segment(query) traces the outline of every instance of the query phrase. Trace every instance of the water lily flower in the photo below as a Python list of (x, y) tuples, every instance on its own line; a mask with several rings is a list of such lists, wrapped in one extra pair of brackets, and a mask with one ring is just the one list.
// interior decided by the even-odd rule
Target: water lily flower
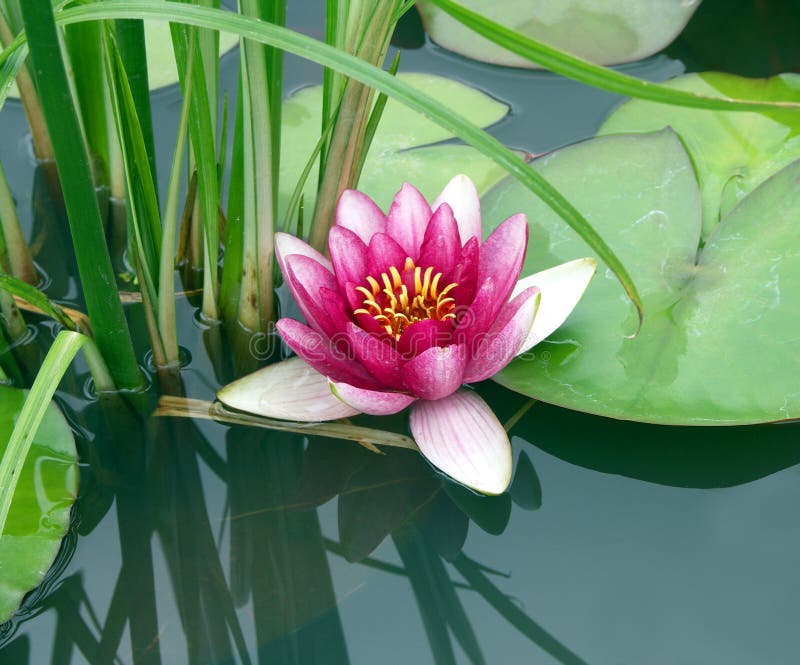
[(387, 216), (364, 194), (350, 189), (341, 195), (327, 244), (330, 260), (301, 240), (285, 233), (276, 234), (276, 255), (285, 280), (307, 323), (285, 318), (276, 322), (279, 333), (297, 357), (258, 371), (223, 388), (217, 397), (229, 407), (270, 417), (312, 421), (347, 417), (358, 413), (389, 415), (410, 407), (410, 429), (422, 454), (434, 465), (460, 483), (486, 494), (501, 494), (511, 481), (512, 455), (508, 435), (487, 404), (476, 393), (462, 385), (487, 380), (519, 354), (525, 352), (559, 327), (580, 299), (596, 268), (594, 259), (580, 259), (519, 280), (527, 245), (528, 224), (524, 213), (511, 216), (483, 241), (480, 207), (475, 185), (461, 174), (452, 179), (431, 206), (414, 186), (405, 184), (393, 200)]

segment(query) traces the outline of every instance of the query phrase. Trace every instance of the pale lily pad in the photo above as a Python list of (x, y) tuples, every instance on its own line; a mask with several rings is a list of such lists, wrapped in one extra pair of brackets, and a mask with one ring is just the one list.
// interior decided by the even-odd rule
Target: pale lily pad
[[(76, 497), (78, 477), (76, 448), (72, 433), (64, 417), (55, 405), (51, 403), (33, 441), (19, 480), (3, 534), (0, 538), (0, 623), (8, 619), (19, 605), (24, 595), (41, 582), (54, 560), (69, 526), (70, 509)], [(15, 421), (25, 399), (26, 391), (0, 386), (0, 456), (4, 452)]]
[[(452, 134), (421, 115), (390, 99), (386, 106), (364, 166), (358, 188), (370, 196), (382, 209), (387, 209), (394, 195), (405, 181), (412, 183), (432, 202), (457, 171), (472, 177), (479, 192), (484, 192), (504, 175), (504, 171), (491, 160), (469, 146), (450, 144), (433, 146), (429, 144), (453, 138)], [(321, 126), (321, 85), (301, 89), (286, 100), (283, 111), (279, 214), (282, 220), (293, 190), (318, 140)], [(508, 113), (508, 107), (477, 90), (447, 78), (427, 74), (408, 73), (398, 75), (403, 81), (437, 100), (450, 106), (476, 125), (483, 127), (496, 123)], [(305, 211), (313, 210), (318, 169), (315, 165), (306, 183), (304, 194)]]
[[(675, 39), (700, 4), (700, 0), (619, 0), (612, 2), (603, 0), (459, 0), (459, 4), (523, 35), (569, 52), (599, 64), (614, 64), (638, 60), (659, 51)], [(471, 58), (496, 64), (520, 67), (537, 67), (533, 63), (498, 46), (470, 30), (431, 3), (419, 0), (417, 4), (426, 30), (433, 40), (443, 47)]]
[[(747, 424), (800, 417), (800, 356), (797, 352), (800, 332), (800, 163), (794, 162), (749, 195), (721, 223), (700, 251), (700, 198), (690, 161), (674, 133), (667, 129), (659, 133), (600, 137), (538, 159), (533, 165), (578, 207), (627, 267), (643, 299), (645, 318), (641, 331), (635, 339), (636, 314), (610, 270), (601, 265), (578, 306), (562, 328), (495, 377), (502, 385), (539, 399), (573, 409), (618, 418), (669, 424)], [(484, 218), (496, 223), (514, 212), (525, 211), (530, 219), (531, 236), (524, 274), (588, 254), (588, 247), (547, 208), (513, 180), (505, 180), (484, 198)]]
[[(683, 108), (633, 99), (624, 104), (609, 117), (600, 129), (600, 134), (627, 132), (649, 132), (669, 126), (678, 133), (691, 156), (696, 169), (703, 200), (703, 238), (707, 238), (716, 225), (738, 202), (770, 176), (800, 157), (800, 113), (790, 112), (770, 114), (712, 111)], [(767, 79), (750, 79), (714, 72), (679, 77), (664, 84), (677, 89), (712, 96), (724, 96), (757, 100), (800, 101), (800, 74), (786, 74)]]

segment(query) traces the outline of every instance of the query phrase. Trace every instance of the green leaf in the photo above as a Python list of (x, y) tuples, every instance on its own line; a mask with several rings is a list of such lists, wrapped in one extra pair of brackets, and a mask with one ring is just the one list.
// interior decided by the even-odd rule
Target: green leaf
[[(0, 540), (0, 623), (8, 619), (19, 604), (24, 594), (40, 582), (53, 562), (69, 524), (70, 508), (76, 497), (78, 479), (76, 450), (72, 433), (65, 419), (56, 406), (50, 403), (50, 395), (43, 395), (35, 386), (26, 402), (27, 391), (0, 386), (0, 452), (3, 466), (15, 456), (11, 451), (19, 440), (21, 428), (14, 425), (18, 422), (32, 439), (20, 471), (16, 467), (16, 486)], [(23, 420), (37, 404), (42, 404), (39, 423), (33, 424)]]
[[(800, 289), (800, 227), (796, 224), (800, 211), (800, 161), (793, 163), (753, 192), (723, 220), (700, 253), (700, 197), (691, 164), (678, 138), (669, 129), (655, 134), (601, 137), (546, 156), (534, 165), (573, 199), (630, 269), (643, 295), (647, 316), (638, 338), (625, 338), (636, 314), (602, 264), (584, 297), (562, 328), (495, 377), (502, 385), (547, 402), (611, 417), (669, 424), (744, 424), (800, 417), (800, 391), (797, 386), (798, 362), (794, 351), (800, 326), (800, 305), (791, 295)], [(582, 255), (584, 246), (574, 233), (565, 230), (541, 204), (508, 180), (485, 197), (490, 219), (502, 219), (506, 212), (524, 210), (531, 221), (531, 241), (524, 270), (527, 274)]]
[[(404, 105), (390, 99), (385, 107), (362, 172), (359, 189), (371, 196), (385, 211), (405, 180), (421, 188), (422, 193), (432, 201), (457, 171), (466, 173), (474, 180), (479, 191), (485, 191), (505, 174), (502, 169), (472, 147), (452, 144), (437, 146), (428, 145), (452, 138), (453, 134), (418, 113), (410, 113)], [(283, 218), (294, 187), (316, 145), (321, 121), (322, 86), (312, 86), (301, 90), (287, 99), (284, 105), (283, 136), (283, 153), (281, 157), (281, 188), (279, 202), (279, 218)], [(400, 74), (396, 77), (437, 100), (463, 110), (466, 119), (478, 126), (486, 126), (496, 123), (506, 116), (508, 107), (479, 91), (452, 80), (430, 74)], [(313, 208), (316, 196), (317, 165), (308, 177), (303, 193), (306, 209)]]
[[(599, 64), (613, 64), (638, 60), (660, 51), (678, 36), (701, 2), (664, 2), (660, 0), (618, 0), (610, 4), (607, 0), (504, 0), (459, 0), (459, 4), (521, 34)], [(419, 0), (418, 5), (427, 32), (437, 44), (462, 55), (486, 62), (517, 67), (533, 67), (531, 62), (504, 49), (485, 38), (480, 37), (430, 2)]]
[[(800, 113), (736, 113), (720, 111), (700, 113), (634, 99), (624, 104), (609, 117), (600, 129), (600, 134), (627, 132), (649, 132), (669, 126), (677, 132), (691, 156), (700, 183), (703, 199), (703, 238), (707, 237), (719, 221), (745, 196), (766, 179), (800, 156)], [(800, 74), (786, 74), (763, 80), (754, 80), (726, 74), (710, 72), (679, 77), (664, 85), (676, 90), (707, 95), (722, 95), (766, 100), (800, 101)]]

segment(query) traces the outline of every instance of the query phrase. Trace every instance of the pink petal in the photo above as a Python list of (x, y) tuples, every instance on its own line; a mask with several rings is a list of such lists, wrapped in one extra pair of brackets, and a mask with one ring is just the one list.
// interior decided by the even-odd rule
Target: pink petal
[[(293, 254), (285, 258), (284, 265), (284, 276), (287, 284), (298, 306), (309, 325), (315, 330), (329, 337), (342, 328), (337, 328), (334, 322), (330, 321), (322, 304), (320, 293), (324, 289), (338, 297), (338, 284), (332, 272), (325, 268), (314, 260), (304, 255)], [(340, 309), (344, 309), (344, 303), (340, 300), (336, 304)]]
[(425, 232), (432, 215), (431, 209), (424, 197), (417, 189), (405, 182), (400, 191), (396, 194), (389, 210), (387, 222), (387, 232), (404, 248), (405, 254), (416, 261), (422, 244)]
[(414, 402), (416, 398), (404, 393), (377, 391), (361, 389), (346, 383), (330, 383), (330, 389), (333, 394), (352, 408), (364, 413), (372, 415), (390, 415), (399, 412)]
[(313, 369), (300, 358), (291, 358), (257, 371), (223, 387), (217, 394), (218, 400), (230, 408), (271, 418), (310, 422), (332, 420), (356, 415), (358, 411), (331, 394), (328, 379)]
[(452, 210), (449, 205), (445, 203), (440, 206), (433, 215), (425, 232), (417, 264), (423, 268), (434, 265), (436, 272), (442, 272), (445, 276), (451, 271), (460, 257), (461, 247), (458, 228)]
[(523, 353), (546, 338), (562, 325), (579, 301), (594, 274), (597, 264), (593, 258), (584, 258), (562, 264), (524, 278), (519, 281), (514, 291), (516, 293), (530, 286), (536, 285), (541, 292), (541, 302), (532, 327), (519, 353)]
[(468, 305), (473, 301), (476, 292), (478, 269), (480, 254), (480, 244), (478, 238), (471, 238), (462, 249), (460, 257), (452, 272), (444, 277), (442, 283), (446, 284), (455, 283), (459, 285), (450, 293), (461, 307)]
[(371, 239), (368, 250), (369, 264), (369, 274), (380, 282), (380, 274), (389, 272), (390, 267), (394, 266), (398, 271), (402, 271), (404, 266), (406, 257), (409, 256), (403, 247), (387, 233), (376, 233)]
[(354, 357), (378, 382), (383, 388), (402, 389), (404, 385), (399, 371), (405, 360), (392, 345), (379, 336), (366, 331), (351, 323), (346, 327), (346, 332)]
[(471, 179), (465, 175), (457, 175), (449, 182), (431, 207), (435, 210), (443, 203), (447, 203), (453, 211), (458, 226), (460, 237), (460, 242), (462, 246), (467, 243), (469, 239), (475, 237), (480, 241), (482, 234), (480, 203), (477, 191)]
[(465, 370), (464, 382), (469, 383), (482, 381), (494, 375), (509, 363), (518, 353), (531, 329), (540, 299), (539, 290), (531, 286), (506, 304), (489, 330), (472, 340), (470, 349), (471, 357)]
[(285, 275), (285, 268), (284, 266), (286, 257), (297, 254), (310, 258), (329, 270), (332, 270), (331, 262), (319, 252), (306, 243), (302, 240), (292, 235), (281, 232), (276, 232), (274, 238), (275, 248), (277, 260), (282, 273)]
[(452, 343), (453, 335), (453, 326), (451, 322), (432, 319), (427, 319), (412, 324), (405, 329), (397, 342), (397, 351), (404, 356), (409, 357), (418, 355), (434, 346), (444, 347)]
[(406, 389), (413, 394), (425, 400), (437, 400), (454, 393), (463, 382), (463, 375), (467, 360), (467, 350), (463, 344), (452, 344), (445, 347), (432, 347), (405, 363), (401, 371)]
[(466, 342), (470, 342), (475, 335), (486, 331), (496, 318), (500, 309), (507, 302), (519, 276), (526, 250), (528, 226), (525, 214), (517, 214), (504, 221), (489, 237), (480, 249), (480, 260), (477, 279), (477, 292), (474, 300), (459, 322), (458, 331), (464, 333)]
[(374, 233), (384, 232), (386, 228), (386, 217), (377, 205), (367, 195), (355, 190), (345, 190), (340, 196), (335, 213), (335, 224), (348, 229), (355, 233), (365, 244), (369, 243)]
[(424, 456), (435, 466), (457, 481), (481, 493), (495, 495), (505, 491), (510, 481), (512, 472), (512, 454), (509, 439), (503, 427), (487, 404), (473, 391), (462, 389), (443, 399), (436, 401), (419, 401), (413, 404), (410, 415), (410, 428), (416, 442)]
[(291, 349), (307, 363), (320, 373), (334, 381), (343, 381), (363, 388), (374, 389), (381, 387), (379, 383), (360, 365), (324, 336), (301, 323), (292, 319), (279, 319), (276, 326), (282, 338)]
[(334, 273), (343, 293), (348, 282), (358, 285), (366, 285), (365, 279), (368, 272), (368, 254), (367, 245), (352, 231), (342, 226), (334, 226), (329, 230), (328, 247)]

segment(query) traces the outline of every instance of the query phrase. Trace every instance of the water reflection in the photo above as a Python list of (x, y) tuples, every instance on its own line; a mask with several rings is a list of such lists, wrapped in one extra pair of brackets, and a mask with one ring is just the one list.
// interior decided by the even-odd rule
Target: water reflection
[[(28, 610), (29, 621), (9, 624), (0, 644), (0, 663), (40, 663), (47, 653), (51, 663), (134, 663), (138, 665), (184, 662), (195, 664), (238, 663), (351, 663), (329, 559), (340, 557), (361, 567), (408, 580), (434, 663), (455, 663), (462, 651), (470, 663), (488, 663), (461, 596), (465, 591), (477, 592), (508, 623), (566, 664), (583, 662), (537, 624), (495, 586), (491, 578), (504, 574), (476, 562), (462, 552), (471, 520), (486, 533), (500, 535), (508, 524), (513, 501), (530, 510), (541, 505), (541, 488), (529, 457), (522, 453), (511, 492), (498, 497), (481, 497), (440, 477), (416, 452), (397, 448), (378, 455), (353, 442), (305, 438), (298, 434), (213, 425), (211, 430), (189, 419), (143, 417), (153, 408), (141, 398), (96, 401), (72, 418), (97, 435), (81, 445), (85, 463), (78, 506), (78, 555), (50, 591)], [(338, 539), (323, 535), (317, 508), (338, 499)], [(384, 541), (393, 543), (398, 563), (372, 555)], [(98, 538), (103, 551), (91, 551)], [(458, 580), (451, 563), (467, 583)]]

